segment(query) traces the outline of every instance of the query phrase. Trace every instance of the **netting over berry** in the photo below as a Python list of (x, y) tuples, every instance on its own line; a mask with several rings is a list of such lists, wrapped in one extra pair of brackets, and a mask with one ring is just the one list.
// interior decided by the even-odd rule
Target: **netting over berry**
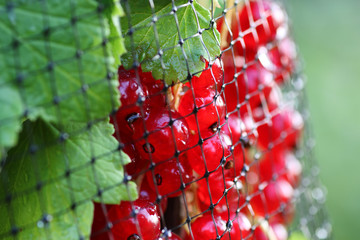
[(18, 1), (0, 0), (0, 28), (4, 31), (0, 38), (0, 158), (0, 239), (7, 239), (176, 240), (225, 239), (278, 240), (331, 239), (331, 225), (324, 209), (326, 191), (318, 180), (318, 168), (314, 159), (312, 134), (298, 52), (289, 28), (289, 20), (282, 3), (274, 0), (120, 0), (64, 0)]

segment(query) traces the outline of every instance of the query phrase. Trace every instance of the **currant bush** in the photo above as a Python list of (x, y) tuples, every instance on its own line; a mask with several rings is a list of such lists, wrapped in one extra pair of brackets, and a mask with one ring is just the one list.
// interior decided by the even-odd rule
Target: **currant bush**
[(304, 126), (302, 117), (293, 104), (288, 104), (283, 91), (294, 73), (297, 54), (295, 45), (287, 31), (288, 23), (286, 14), (278, 3), (268, 0), (257, 1), (251, 0), (240, 4), (225, 17), (218, 18), (216, 27), (222, 35), (222, 54), (215, 59), (207, 60), (201, 56), (199, 60), (205, 65), (202, 71), (188, 77), (187, 82), (175, 82), (171, 85), (160, 79), (154, 79), (151, 72), (143, 72), (142, 66), (127, 70), (121, 65), (118, 71), (119, 87), (122, 105), (110, 118), (116, 129), (115, 135), (132, 161), (125, 168), (126, 176), (138, 184), (139, 199), (131, 202), (122, 202), (118, 205), (95, 205), (94, 219), (91, 239), (157, 240), (202, 239), (216, 239), (283, 240), (288, 239), (288, 227), (291, 223), (296, 210), (293, 201), (296, 188), (301, 180), (302, 165), (295, 155)]

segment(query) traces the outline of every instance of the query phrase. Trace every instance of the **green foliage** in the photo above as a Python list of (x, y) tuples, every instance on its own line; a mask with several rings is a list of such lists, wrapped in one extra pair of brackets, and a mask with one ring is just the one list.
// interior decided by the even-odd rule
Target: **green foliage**
[[(210, 26), (211, 17), (210, 12), (194, 1), (192, 5), (185, 0), (179, 1), (175, 1), (176, 7), (176, 14), (172, 14), (173, 5), (171, 1), (163, 0), (154, 1), (154, 9), (151, 8), (147, 0), (139, 1), (128, 1), (122, 4), (127, 14), (131, 14), (131, 24), (124, 17), (121, 22), (123, 33), (125, 36), (125, 44), (128, 52), (121, 57), (125, 68), (131, 68), (133, 64), (134, 60), (140, 62), (143, 71), (151, 71), (155, 79), (163, 79), (169, 84), (178, 80), (182, 81), (186, 79), (189, 74), (193, 74), (199, 72), (204, 69), (205, 63), (201, 60), (201, 56), (207, 59), (213, 59), (220, 54), (219, 33), (216, 28)], [(179, 43), (180, 35), (183, 41), (182, 48)], [(207, 29), (200, 34), (199, 30)], [(156, 23), (153, 25), (154, 17), (156, 18)], [(158, 52), (162, 52), (161, 57), (159, 56)]]
[[(102, 46), (103, 41), (110, 33), (107, 19), (97, 12), (97, 1), (75, 1), (65, 2), (52, 0), (50, 1), (22, 2), (9, 10), (6, 6), (0, 6), (0, 11), (7, 14), (0, 14), (0, 28), (4, 32), (0, 36), (0, 45), (2, 49), (0, 53), (0, 69), (6, 69), (6, 71), (0, 71), (0, 85), (5, 95), (16, 94), (8, 91), (17, 91), (21, 98), (23, 107), (27, 110), (28, 117), (33, 120), (39, 117), (47, 121), (58, 123), (66, 123), (72, 121), (85, 122), (104, 117), (115, 107), (119, 106), (119, 96), (116, 87), (117, 82), (114, 73), (108, 80), (108, 72), (116, 72), (111, 45)], [(6, 118), (13, 117), (19, 119), (22, 113), (14, 116), (12, 112), (3, 112), (1, 117)], [(8, 98), (8, 104), (20, 106), (18, 98)], [(122, 45), (117, 50), (117, 54), (123, 53), (124, 49)], [(13, 139), (17, 132), (13, 127)]]
[[(118, 143), (112, 136), (113, 128), (108, 122), (108, 114), (113, 109), (119, 107), (119, 94), (117, 89), (116, 70), (121, 55), (125, 50), (120, 28), (119, 17), (123, 13), (120, 5), (110, 0), (98, 2), (93, 0), (65, 1), (48, 0), (32, 2), (22, 1), (12, 5), (0, 0), (0, 28), (3, 32), (0, 36), (0, 106), (0, 154), (2, 166), (0, 170), (0, 238), (10, 238), (11, 229), (16, 226), (19, 231), (15, 239), (79, 239), (79, 236), (89, 237), (92, 223), (93, 207), (92, 200), (116, 205), (122, 200), (136, 199), (137, 195), (135, 183), (123, 184), (123, 165), (129, 162), (128, 156), (121, 151), (117, 151)], [(100, 198), (97, 194), (100, 188), (103, 192)], [(49, 223), (41, 221), (45, 215)]]
[(18, 132), (21, 130), (21, 119), (20, 117), (24, 110), (24, 107), (21, 101), (21, 98), (18, 91), (13, 88), (8, 86), (0, 87), (0, 104), (1, 108), (0, 115), (0, 159), (5, 152), (5, 148), (10, 147), (16, 144)]
[[(0, 211), (2, 215), (0, 219), (0, 236), (10, 232), (12, 225), (24, 230), (19, 233), (18, 239), (46, 239), (46, 234), (50, 234), (57, 239), (79, 239), (80, 235), (89, 237), (92, 220), (93, 206), (91, 200), (101, 200), (106, 203), (117, 204), (122, 200), (136, 199), (137, 195), (135, 183), (129, 182), (130, 197), (123, 182), (123, 172), (122, 165), (130, 161), (127, 155), (117, 150), (117, 140), (108, 137), (114, 131), (110, 123), (100, 122), (94, 125), (89, 129), (83, 129), (81, 124), (74, 123), (60, 128), (38, 119), (34, 124), (27, 120), (20, 135), (21, 142), (8, 153), (8, 158), (0, 177), (1, 182), (0, 189)], [(39, 228), (38, 223), (45, 215), (49, 215), (51, 220), (45, 228)], [(11, 202), (5, 202), (5, 197), (12, 195)], [(100, 198), (96, 195), (100, 189), (104, 192)], [(71, 207), (75, 202), (76, 208)]]

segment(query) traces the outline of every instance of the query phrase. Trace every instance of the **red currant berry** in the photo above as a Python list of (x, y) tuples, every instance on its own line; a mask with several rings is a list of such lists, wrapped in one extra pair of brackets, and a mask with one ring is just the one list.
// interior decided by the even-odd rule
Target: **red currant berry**
[(149, 167), (150, 163), (150, 161), (140, 157), (138, 152), (136, 151), (135, 146), (136, 145), (131, 144), (127, 144), (123, 149), (123, 150), (130, 158), (131, 162), (125, 165), (125, 169), (126, 173), (134, 178), (135, 178), (143, 171)]
[[(198, 121), (200, 131), (206, 129), (210, 127), (215, 123), (219, 123), (224, 116), (225, 112), (225, 106), (222, 97), (216, 94), (215, 90), (211, 89), (194, 89), (195, 101), (194, 100), (192, 91), (188, 90), (181, 99), (179, 107), (179, 113), (186, 118), (190, 130), (197, 134), (198, 130), (197, 123)], [(195, 105), (197, 109), (196, 114), (194, 111)], [(196, 122), (195, 113), (197, 116), (197, 120)]]
[(231, 155), (226, 159), (226, 163), (224, 167), (227, 172), (229, 176), (234, 177), (239, 176), (247, 159), (245, 158), (246, 154), (246, 149), (248, 146), (248, 141), (243, 141), (243, 137), (241, 141), (235, 142), (231, 141), (229, 136), (227, 134), (223, 133), (221, 134), (228, 146), (231, 146), (230, 150), (232, 150)]
[(153, 162), (159, 162), (173, 158), (177, 151), (182, 151), (187, 148), (189, 136), (188, 126), (185, 120), (176, 112), (172, 110), (170, 111), (164, 108), (153, 108), (150, 112), (148, 117), (145, 120), (145, 125), (146, 129), (149, 133), (145, 139), (144, 136), (144, 122), (140, 121), (136, 121), (134, 124), (135, 133), (134, 131), (135, 145), (137, 150), (143, 159), (150, 159), (150, 155)]
[[(160, 209), (159, 205), (156, 204), (157, 199), (157, 195), (153, 188), (151, 188), (149, 182), (146, 180), (148, 179), (144, 179), (141, 184), (141, 185), (139, 193), (139, 198), (137, 199), (144, 200), (151, 202), (155, 205), (157, 205), (157, 207), (159, 215), (160, 217)], [(167, 198), (162, 196), (160, 205), (162, 210), (164, 213), (167, 207)]]
[(233, 143), (237, 143), (241, 138), (245, 130), (245, 126), (240, 117), (239, 117), (236, 112), (235, 114), (231, 114), (228, 118), (223, 128), (222, 129), (226, 135), (230, 136), (231, 140)]
[[(198, 181), (197, 197), (199, 201), (199, 206), (201, 211), (206, 211), (210, 206), (210, 194), (212, 203), (216, 205), (214, 210), (218, 213), (223, 213), (229, 210), (232, 214), (246, 202), (243, 195), (243, 187), (242, 182), (238, 179), (235, 184), (233, 178), (225, 177), (225, 179), (223, 178), (221, 169), (219, 169), (215, 172), (211, 173), (207, 180), (205, 179)], [(226, 190), (226, 196), (224, 195)]]
[[(250, 234), (251, 230), (251, 224), (249, 220), (246, 216), (246, 215), (240, 212), (237, 215), (233, 213), (234, 214), (230, 214), (230, 220), (231, 220), (233, 225), (230, 233), (231, 237), (231, 239), (249, 239), (247, 238)], [(226, 215), (225, 217), (224, 215), (224, 219), (227, 219)]]
[(222, 160), (230, 156), (229, 143), (222, 134), (216, 133), (209, 129), (204, 129), (200, 134), (203, 140), (202, 144), (200, 146), (198, 136), (192, 136), (190, 140), (190, 146), (196, 146), (190, 149), (186, 152), (188, 160), (191, 166), (195, 172), (201, 175), (205, 173), (205, 164), (208, 171), (212, 171), (216, 169), (220, 165)]
[(252, 25), (256, 25), (255, 26), (257, 37), (257, 41), (248, 41), (246, 45), (248, 48), (255, 49), (258, 47), (274, 40), (276, 36), (278, 28), (283, 24), (285, 24), (286, 18), (284, 11), (275, 3), (267, 0), (261, 1), (249, 1), (241, 11), (239, 17), (240, 25), (242, 33), (243, 32), (251, 28)]
[(258, 53), (260, 62), (265, 68), (272, 72), (275, 76), (275, 81), (279, 84), (283, 84), (284, 81), (290, 77), (294, 70), (295, 66), (295, 62), (297, 55), (296, 46), (292, 39), (287, 37), (278, 42), (274, 47), (269, 50), (264, 48)]
[(258, 134), (258, 139), (259, 145), (266, 149), (270, 143), (275, 144), (277, 140), (281, 142), (283, 146), (291, 148), (296, 146), (300, 138), (301, 132), (303, 128), (303, 120), (301, 116), (297, 111), (290, 109), (285, 109), (272, 117), (270, 122), (266, 124), (261, 125), (257, 128)]
[[(280, 210), (280, 206), (283, 204), (289, 204), (292, 197), (294, 193), (294, 190), (290, 183), (283, 179), (278, 179), (275, 181), (269, 182), (267, 186), (263, 190), (263, 192), (251, 199), (250, 203), (256, 214), (260, 216), (265, 216), (265, 214), (271, 214), (276, 212)], [(263, 194), (263, 198), (261, 197)]]
[(103, 204), (97, 203), (94, 202), (94, 214), (92, 226), (91, 235), (90, 239), (93, 240), (106, 240), (111, 239), (111, 231), (106, 227), (108, 222), (109, 224), (111, 220), (107, 219), (107, 214), (108, 210), (114, 205), (104, 205), (103, 207)]
[(190, 166), (184, 156), (180, 156), (178, 165), (176, 159), (172, 159), (168, 161), (159, 164), (154, 168), (153, 173), (150, 171), (146, 173), (146, 177), (150, 187), (155, 191), (156, 191), (155, 183), (159, 194), (163, 196), (174, 197), (178, 196), (182, 194), (181, 187), (181, 177), (184, 184), (191, 182), (193, 178), (192, 170)]
[[(111, 230), (115, 239), (120, 240), (131, 240), (133, 239), (150, 240), (156, 239), (160, 234), (160, 217), (158, 216), (156, 206), (149, 202), (141, 200), (137, 200), (133, 202), (133, 209), (130, 202), (121, 202), (121, 204), (113, 206), (109, 211), (108, 214), (113, 224), (113, 228)], [(131, 214), (133, 213), (137, 214), (134, 216)]]
[[(141, 85), (140, 81), (137, 77), (135, 70), (125, 70), (121, 65), (118, 70), (119, 90), (121, 95), (120, 99), (122, 104), (118, 110), (115, 116), (111, 116), (111, 122), (115, 123), (116, 120), (116, 125), (114, 124), (117, 131), (120, 131), (120, 134), (131, 135), (133, 132), (132, 123), (139, 118), (146, 115), (147, 111), (148, 111), (147, 106), (144, 102), (146, 97), (148, 94), (146, 87)], [(139, 105), (139, 103), (144, 103), (142, 106)], [(115, 134), (115, 136), (119, 135), (119, 134)]]
[(221, 88), (223, 79), (223, 71), (221, 67), (220, 59), (216, 59), (212, 64), (213, 65), (209, 66), (209, 62), (206, 59), (205, 62), (206, 64), (205, 69), (200, 75), (199, 77), (195, 76), (191, 79), (192, 84), (193, 88), (198, 89), (203, 89), (207, 88), (218, 89), (218, 92)]
[(225, 232), (226, 230), (226, 221), (221, 218), (221, 216), (217, 215), (212, 216), (209, 212), (208, 212), (203, 215), (203, 216), (196, 218), (194, 222), (191, 224), (191, 228), (193, 239), (190, 235), (189, 239), (199, 240), (208, 239), (217, 239), (217, 237), (222, 236), (224, 236), (220, 239), (228, 240), (229, 238), (229, 234)]
[(260, 104), (261, 102), (260, 94), (262, 93), (266, 99), (268, 97), (271, 91), (271, 87), (273, 84), (273, 76), (271, 73), (261, 66), (251, 65), (245, 71), (241, 71), (236, 74), (240, 74), (235, 77), (234, 69), (226, 67), (225, 70), (225, 82), (228, 83), (225, 87), (225, 98), (228, 110), (228, 112), (234, 110), (238, 104), (243, 104), (247, 98), (251, 106), (254, 107)]

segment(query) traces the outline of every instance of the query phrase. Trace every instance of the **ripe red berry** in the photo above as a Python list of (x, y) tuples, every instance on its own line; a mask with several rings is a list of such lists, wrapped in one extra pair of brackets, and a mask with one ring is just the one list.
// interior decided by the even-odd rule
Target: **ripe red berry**
[[(214, 210), (218, 213), (223, 213), (229, 210), (232, 214), (245, 203), (243, 192), (243, 186), (241, 180), (237, 180), (234, 184), (234, 179), (227, 177), (223, 178), (221, 169), (219, 169), (215, 172), (210, 174), (210, 176), (199, 181), (198, 182), (198, 188), (196, 193), (199, 202), (199, 206), (201, 211), (205, 211), (210, 208), (210, 203), (216, 204)], [(226, 190), (226, 196), (224, 195)], [(211, 202), (210, 197), (211, 195)]]
[[(275, 114), (268, 123), (260, 125), (257, 129), (258, 133), (258, 141), (260, 146), (264, 148), (268, 148), (269, 144), (277, 145), (281, 143), (285, 147), (291, 148), (296, 146), (301, 134), (303, 127), (303, 120), (301, 116), (297, 111), (288, 108), (283, 110), (279, 113)], [(263, 120), (263, 116), (260, 117), (255, 120)]]
[(121, 135), (126, 135), (130, 136), (133, 132), (133, 128), (132, 125), (133, 121), (140, 117), (146, 116), (148, 110), (148, 106), (144, 103), (145, 99), (148, 94), (147, 88), (141, 85), (140, 80), (137, 76), (135, 70), (125, 70), (121, 65), (118, 70), (119, 90), (121, 95), (120, 99), (122, 104), (118, 110), (115, 116), (110, 117), (113, 124), (116, 120), (115, 129), (121, 133), (114, 136)]
[(187, 161), (184, 156), (179, 156), (179, 165), (176, 159), (172, 159), (168, 161), (156, 165), (153, 171), (148, 171), (146, 174), (146, 179), (148, 182), (150, 187), (155, 191), (157, 186), (158, 193), (163, 196), (174, 197), (178, 196), (182, 194), (181, 188), (182, 184), (181, 179), (182, 178), (183, 183), (186, 184), (190, 182), (193, 178), (192, 169)]
[[(198, 121), (200, 131), (206, 129), (210, 127), (215, 123), (219, 123), (224, 116), (225, 112), (225, 107), (224, 102), (221, 96), (217, 95), (215, 90), (211, 89), (194, 89), (195, 99), (194, 99), (192, 91), (188, 90), (182, 97), (180, 101), (179, 110), (178, 110), (181, 115), (185, 117), (187, 122), (189, 126), (190, 131), (194, 131), (194, 134), (198, 132), (198, 128), (197, 123)], [(196, 121), (194, 109), (196, 105), (197, 110), (196, 113), (197, 117)]]
[(284, 179), (277, 179), (277, 180), (269, 182), (265, 188), (263, 189), (263, 193), (258, 194), (251, 199), (250, 203), (255, 212), (256, 215), (263, 216), (267, 214), (273, 214), (280, 210), (281, 205), (284, 204), (284, 205), (289, 204), (292, 197), (293, 197), (294, 191), (293, 187)]
[[(145, 159), (150, 159), (150, 155), (153, 162), (159, 162), (173, 158), (176, 154), (176, 151), (182, 151), (188, 147), (187, 145), (189, 137), (188, 125), (184, 119), (176, 112), (172, 110), (170, 111), (165, 108), (152, 108), (148, 116), (145, 120), (145, 122), (139, 120), (134, 123), (134, 138), (136, 143), (135, 146), (141, 157)], [(149, 136), (144, 136), (145, 131), (144, 124)]]
[(151, 162), (148, 160), (140, 157), (139, 153), (136, 151), (135, 146), (136, 145), (130, 144), (126, 144), (123, 150), (130, 158), (131, 162), (125, 165), (125, 170), (127, 174), (133, 176), (131, 177), (135, 178), (140, 174), (146, 169), (148, 168)]
[(227, 83), (225, 86), (225, 99), (228, 112), (234, 110), (238, 104), (244, 103), (246, 99), (252, 107), (258, 106), (261, 102), (260, 94), (263, 94), (266, 99), (271, 91), (273, 83), (273, 75), (267, 70), (260, 65), (251, 65), (245, 69), (247, 70), (241, 70), (235, 74), (233, 66), (225, 67), (225, 83)]
[(199, 77), (195, 76), (191, 79), (193, 89), (203, 89), (207, 88), (218, 89), (218, 92), (221, 88), (223, 79), (223, 71), (221, 67), (220, 59), (216, 59), (215, 61), (211, 63), (211, 67), (210, 68), (209, 63), (206, 59), (205, 62), (206, 64), (205, 69), (200, 75)]
[[(249, 239), (246, 237), (249, 237), (251, 230), (251, 224), (249, 220), (246, 216), (246, 215), (240, 212), (236, 215), (237, 214), (230, 214), (230, 219), (232, 222), (232, 229), (230, 233), (231, 237), (231, 239)], [(227, 212), (225, 216), (222, 218), (227, 219)], [(250, 239), (252, 239), (251, 236)]]
[[(245, 4), (245, 6), (240, 13), (239, 18), (241, 31), (245, 31), (251, 28), (252, 25), (255, 25), (257, 39), (254, 42), (248, 41), (246, 45), (248, 48), (255, 49), (262, 45), (263, 45), (274, 40), (276, 36), (278, 28), (286, 22), (286, 17), (284, 12), (276, 3), (266, 0), (261, 1), (249, 1), (249, 4)], [(256, 39), (255, 35), (254, 38)]]
[(274, 74), (274, 79), (278, 84), (282, 84), (285, 80), (289, 78), (293, 72), (295, 66), (295, 62), (297, 55), (296, 45), (290, 37), (286, 37), (286, 38), (279, 40), (276, 45), (274, 45), (271, 49), (267, 50), (266, 48), (262, 48), (258, 53), (260, 62), (263, 66)]
[(229, 116), (224, 126), (222, 129), (226, 135), (227, 134), (230, 138), (231, 140), (234, 144), (238, 142), (240, 139), (245, 130), (245, 126), (241, 119), (238, 115), (239, 114), (235, 113)]
[[(133, 239), (150, 240), (156, 239), (160, 233), (160, 218), (158, 215), (157, 210), (155, 205), (147, 201), (141, 200), (137, 200), (133, 202), (133, 209), (130, 202), (123, 202), (119, 205), (115, 205), (109, 209), (108, 215), (111, 220), (113, 224), (111, 231), (115, 239), (120, 240), (131, 240)], [(135, 216), (133, 215), (135, 212)]]
[(139, 193), (139, 198), (137, 199), (149, 201), (150, 202), (157, 206), (158, 212), (160, 217), (160, 207), (161, 207), (162, 212), (165, 212), (167, 207), (167, 197), (162, 197), (161, 199), (160, 206), (155, 202), (157, 201), (157, 195), (153, 188), (151, 188), (149, 183), (146, 178), (142, 181)]
[(205, 174), (205, 165), (208, 171), (212, 171), (216, 169), (220, 165), (222, 160), (226, 160), (226, 158), (230, 157), (229, 142), (222, 134), (216, 133), (209, 129), (204, 129), (200, 134), (203, 141), (201, 145), (199, 143), (199, 137), (196, 135), (192, 136), (190, 140), (190, 146), (195, 146), (186, 152), (188, 160), (191, 166), (195, 172), (201, 175)]
[[(245, 3), (245, 4), (238, 13), (238, 18), (234, 15), (231, 21), (231, 28), (227, 36), (227, 42), (229, 43), (233, 40), (233, 47), (236, 55), (246, 56), (247, 61), (253, 60), (259, 47), (265, 45), (266, 43), (274, 41), (277, 35), (284, 35), (284, 28), (286, 28), (286, 16), (284, 12), (278, 4), (267, 0), (262, 1), (250, 1)], [(228, 27), (224, 23), (224, 18), (220, 18), (217, 25), (218, 30), (222, 33), (222, 28)], [(244, 36), (239, 37), (241, 32)]]
[(107, 224), (111, 222), (107, 216), (107, 214), (108, 210), (114, 205), (103, 205), (99, 203), (94, 203), (94, 213), (92, 226), (91, 233), (91, 240), (106, 240), (111, 239), (111, 231), (107, 228)]
[(224, 231), (226, 231), (226, 222), (221, 216), (217, 215), (212, 216), (209, 211), (202, 216), (197, 218), (196, 218), (194, 222), (191, 224), (191, 228), (193, 239), (192, 237), (188, 237), (188, 239), (200, 240), (207, 239), (217, 239), (217, 237), (222, 236), (224, 236), (220, 239), (228, 240), (229, 238), (229, 233)]

